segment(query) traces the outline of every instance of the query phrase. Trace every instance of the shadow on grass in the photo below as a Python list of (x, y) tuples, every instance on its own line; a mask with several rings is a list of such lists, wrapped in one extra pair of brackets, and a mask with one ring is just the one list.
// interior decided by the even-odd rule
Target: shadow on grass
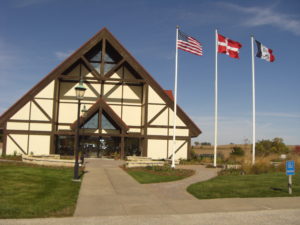
[(277, 191), (286, 193), (286, 191), (285, 190), (281, 188), (271, 187), (270, 189), (274, 191)]

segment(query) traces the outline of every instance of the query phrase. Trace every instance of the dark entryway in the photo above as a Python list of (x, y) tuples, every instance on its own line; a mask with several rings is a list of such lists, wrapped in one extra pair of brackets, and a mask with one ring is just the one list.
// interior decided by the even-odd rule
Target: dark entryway
[[(85, 135), (80, 137), (80, 150), (84, 155), (86, 157), (95, 157), (99, 158), (103, 157), (108, 158), (113, 158), (117, 159), (128, 156), (142, 156), (142, 150), (141, 139), (139, 138), (124, 137), (124, 149), (122, 152), (121, 145), (122, 147), (121, 141), (121, 137), (115, 136), (110, 137), (92, 136)], [(66, 135), (67, 136), (56, 136), (57, 143), (55, 152), (56, 154), (72, 156), (74, 155), (74, 136), (70, 136)]]
[(118, 137), (112, 137), (82, 136), (81, 139), (80, 143), (81, 149), (85, 157), (97, 157), (97, 158), (101, 157), (116, 158), (120, 158), (121, 151), (120, 150), (120, 138)]

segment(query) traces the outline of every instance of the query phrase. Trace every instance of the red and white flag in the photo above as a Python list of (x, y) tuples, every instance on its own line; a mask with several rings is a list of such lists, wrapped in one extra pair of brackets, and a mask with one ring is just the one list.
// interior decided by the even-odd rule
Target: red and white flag
[(226, 54), (233, 58), (239, 58), (239, 49), (243, 46), (240, 43), (227, 38), (219, 34), (218, 35), (218, 53), (221, 53)]
[(259, 41), (255, 40), (255, 43), (256, 41), (258, 52), (257, 50), (257, 55), (256, 55), (257, 57), (265, 60), (271, 62), (275, 61), (275, 56), (273, 54), (273, 50), (268, 48), (260, 43)]
[(201, 56), (203, 55), (202, 48), (202, 46), (200, 42), (194, 38), (190, 36), (185, 34), (182, 32), (178, 30), (178, 37), (177, 48), (187, 52)]

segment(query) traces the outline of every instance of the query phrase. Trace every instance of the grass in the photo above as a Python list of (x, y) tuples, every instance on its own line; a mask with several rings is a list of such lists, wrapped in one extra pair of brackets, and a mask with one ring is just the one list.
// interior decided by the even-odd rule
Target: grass
[(0, 189), (0, 218), (25, 218), (46, 217), (55, 216), (53, 217), (72, 216), (74, 211), (80, 186), (80, 182), (72, 182), (73, 170), (69, 168), (65, 168), (45, 167), (33, 165), (0, 162), (0, 178), (1, 182)]
[(139, 167), (135, 168), (124, 168), (124, 170), (140, 183), (143, 184), (153, 183), (168, 182), (174, 181), (178, 180), (183, 179), (192, 175), (195, 173), (193, 170), (181, 169), (172, 169), (169, 167)]
[(237, 198), (260, 197), (281, 197), (296, 196), (300, 196), (300, 175), (299, 173), (293, 176), (293, 194), (289, 196), (287, 186), (288, 178), (285, 173), (279, 172), (273, 173), (268, 173), (253, 175), (254, 174), (244, 175), (233, 175), (219, 176), (210, 180), (193, 184), (188, 187), (187, 191), (196, 197), (200, 199), (227, 198)]

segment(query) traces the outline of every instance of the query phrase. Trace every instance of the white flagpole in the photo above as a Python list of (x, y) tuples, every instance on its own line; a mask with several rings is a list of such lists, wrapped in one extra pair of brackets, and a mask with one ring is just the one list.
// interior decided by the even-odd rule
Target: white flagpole
[(216, 38), (215, 48), (216, 52), (215, 50), (215, 124), (214, 131), (215, 129), (214, 138), (214, 167), (218, 166), (217, 165), (217, 137), (218, 131), (217, 133), (218, 123), (218, 118), (217, 120), (218, 114), (218, 32), (216, 28), (215, 33), (215, 40)]
[(177, 45), (178, 41), (178, 34), (179, 26), (176, 26), (176, 44), (175, 61), (175, 76), (174, 93), (174, 106), (173, 123), (173, 142), (172, 159), (172, 163), (171, 167), (174, 168), (175, 168), (175, 160), (176, 142), (176, 126), (177, 108), (177, 84), (178, 66), (178, 49)]
[(255, 164), (255, 151), (256, 133), (256, 123), (255, 118), (256, 120), (255, 109), (255, 70), (254, 53), (254, 39), (253, 35), (251, 35), (251, 39), (252, 55), (252, 96), (253, 114), (253, 120), (252, 137), (252, 164)]

